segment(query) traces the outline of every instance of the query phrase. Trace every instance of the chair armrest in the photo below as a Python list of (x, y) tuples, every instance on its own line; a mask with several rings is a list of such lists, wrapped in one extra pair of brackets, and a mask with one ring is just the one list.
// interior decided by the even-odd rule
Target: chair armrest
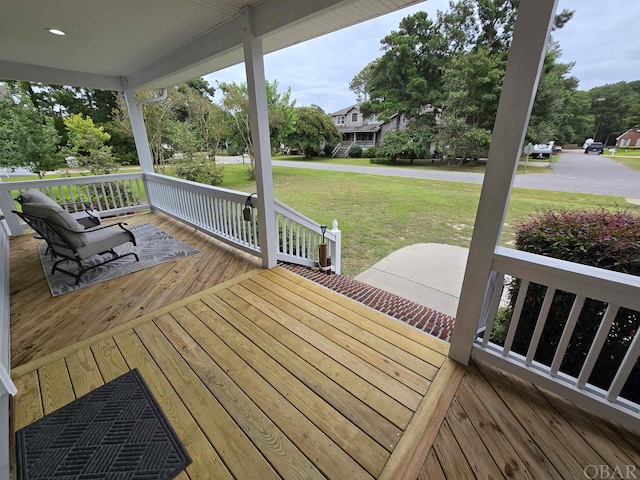
[(111, 224), (102, 224), (91, 228), (85, 229), (84, 233), (89, 233), (91, 232), (113, 227), (118, 227), (127, 232), (129, 235), (133, 244), (137, 245), (135, 237), (133, 233), (127, 228), (125, 228), (125, 225), (129, 225), (125, 222), (119, 222)]

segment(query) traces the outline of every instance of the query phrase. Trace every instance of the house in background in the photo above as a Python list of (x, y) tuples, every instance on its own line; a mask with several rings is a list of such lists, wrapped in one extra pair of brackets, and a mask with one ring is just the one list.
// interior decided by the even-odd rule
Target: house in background
[(635, 126), (616, 138), (616, 147), (624, 147), (635, 146), (640, 147), (640, 124)]
[(340, 148), (334, 154), (334, 156), (343, 158), (347, 156), (347, 152), (352, 145), (359, 145), (364, 150), (367, 148), (380, 146), (386, 134), (390, 131), (402, 128), (406, 128), (407, 120), (404, 115), (394, 115), (387, 121), (382, 121), (378, 119), (377, 115), (373, 115), (366, 117), (362, 114), (359, 103), (335, 112), (331, 114), (332, 119), (342, 136)]

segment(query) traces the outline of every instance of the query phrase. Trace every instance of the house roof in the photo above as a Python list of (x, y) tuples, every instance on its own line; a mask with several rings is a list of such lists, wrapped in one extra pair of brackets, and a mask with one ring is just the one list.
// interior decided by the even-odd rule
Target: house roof
[(637, 125), (632, 128), (628, 130), (616, 138), (616, 140), (619, 140), (627, 135), (627, 134), (632, 133), (640, 133), (640, 125)]
[[(57, 0), (53, 2), (0, 0), (0, 74), (2, 78), (108, 89), (121, 90), (124, 80), (129, 88), (169, 86), (222, 69), (243, 61), (242, 36), (243, 15), (239, 13), (246, 4), (253, 9), (253, 23), (255, 35), (262, 38), (264, 54), (299, 43), (419, 2), (415, 0), (320, 0), (309, 1), (291, 0), (110, 0), (99, 1), (75, 0)], [(66, 31), (66, 36), (55, 36), (48, 32), (48, 27)]]
[(355, 104), (340, 110), (330, 114), (332, 115), (330, 116), (334, 116), (347, 115), (351, 110), (355, 109), (359, 110), (360, 104), (361, 103), (356, 103), (358, 104)]
[(382, 123), (376, 124), (368, 124), (360, 126), (337, 126), (339, 131), (343, 133), (360, 133), (375, 132), (380, 130)]

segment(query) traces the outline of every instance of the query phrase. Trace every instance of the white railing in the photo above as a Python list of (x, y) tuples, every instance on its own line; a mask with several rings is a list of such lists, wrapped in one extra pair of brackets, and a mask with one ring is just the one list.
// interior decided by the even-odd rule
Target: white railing
[(342, 144), (340, 143), (338, 143), (334, 148), (332, 151), (332, 155), (331, 153), (332, 158), (336, 158), (335, 157), (342, 147)]
[[(276, 218), (278, 223), (279, 239), (279, 247), (278, 260), (311, 267), (318, 265), (318, 248), (323, 239), (322, 226), (289, 207), (276, 199), (275, 204)], [(339, 275), (341, 267), (341, 233), (338, 227), (338, 222), (334, 220), (331, 229), (325, 229), (324, 240), (327, 244), (328, 252), (332, 262), (332, 270)]]
[(249, 201), (249, 209), (251, 216), (250, 220), (245, 220), (243, 213), (249, 197), (246, 193), (205, 185), (198, 183), (157, 174), (146, 174), (145, 179), (148, 192), (153, 208), (163, 212), (208, 234), (222, 241), (254, 255), (259, 255), (260, 251), (257, 214), (253, 206), (255, 202)]
[(99, 211), (100, 216), (110, 216), (129, 213), (150, 208), (145, 192), (142, 172), (110, 175), (73, 177), (53, 179), (0, 183), (0, 209), (4, 213), (12, 235), (20, 235), (27, 226), (14, 215), (9, 214), (11, 210), (18, 210), (18, 203), (14, 200), (19, 194), (30, 188), (36, 189), (44, 193), (69, 210), (74, 211), (89, 208)]
[[(634, 276), (514, 250), (497, 247), (492, 264), (492, 280), (485, 296), (485, 305), (473, 351), (474, 357), (487, 361), (597, 412), (640, 430), (640, 405), (637, 399), (622, 398), (621, 394), (640, 356), (640, 328), (631, 326), (629, 335), (623, 338), (612, 333), (612, 326), (616, 325), (616, 317), (621, 308), (625, 309), (625, 316), (640, 318), (640, 277)], [(490, 339), (501, 300), (505, 275), (511, 278), (510, 282), (519, 282), (518, 291), (505, 339), (498, 344)], [(609, 371), (611, 381), (606, 385), (597, 386), (588, 382), (599, 364), (606, 341), (615, 348), (626, 352)], [(601, 311), (599, 324), (589, 339), (584, 339), (585, 327), (580, 328), (580, 314), (588, 308), (585, 316), (594, 317), (593, 310)], [(554, 318), (550, 314), (562, 298), (572, 305), (565, 318)], [(563, 370), (563, 362), (567, 359), (575, 360), (575, 354), (585, 359), (573, 366), (573, 375)], [(534, 288), (540, 296), (544, 292), (544, 299), (535, 311), (530, 311)], [(535, 358), (542, 340), (547, 351), (547, 361)], [(572, 343), (579, 333), (582, 345), (578, 347)], [(637, 373), (632, 380), (640, 385)], [(514, 342), (518, 344), (519, 352), (514, 351)], [(593, 301), (603, 302), (601, 307)], [(529, 322), (533, 315), (535, 323)]]
[(9, 307), (10, 303), (9, 272), (9, 238), (4, 226), (0, 223), (0, 478), (9, 478), (9, 395), (16, 395), (16, 389), (9, 375), (10, 369), (10, 314)]
[[(92, 207), (100, 212), (101, 216), (107, 216), (154, 208), (241, 250), (256, 255), (261, 255), (258, 220), (254, 195), (156, 174), (131, 173), (133, 174), (69, 178), (20, 182), (0, 183), (0, 210), (9, 211), (19, 208), (15, 198), (27, 188), (36, 188), (71, 210)], [(318, 266), (318, 246), (322, 240), (321, 225), (276, 200), (275, 207), (280, 236), (278, 260), (309, 266)], [(341, 237), (335, 220), (334, 225), (324, 233), (335, 272), (340, 273)], [(14, 215), (8, 214), (7, 219), (12, 235), (20, 235), (27, 226)], [(85, 207), (76, 207), (81, 202)]]

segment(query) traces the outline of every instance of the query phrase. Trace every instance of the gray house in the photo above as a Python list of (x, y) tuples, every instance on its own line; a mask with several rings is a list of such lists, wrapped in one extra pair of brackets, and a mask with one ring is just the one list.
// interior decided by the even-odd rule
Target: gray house
[(360, 104), (358, 103), (335, 112), (331, 114), (332, 119), (342, 136), (340, 148), (335, 152), (334, 156), (339, 157), (346, 157), (350, 147), (355, 144), (360, 146), (364, 149), (379, 146), (388, 132), (397, 129), (406, 127), (407, 121), (404, 115), (394, 115), (387, 121), (382, 121), (378, 119), (376, 115), (365, 117), (360, 110)]

